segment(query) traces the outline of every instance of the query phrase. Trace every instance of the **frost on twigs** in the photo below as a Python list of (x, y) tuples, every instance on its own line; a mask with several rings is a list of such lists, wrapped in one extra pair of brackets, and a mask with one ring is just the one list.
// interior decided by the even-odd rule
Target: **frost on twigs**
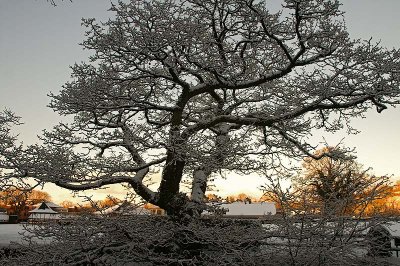
[(247, 222), (242, 227), (231, 221), (198, 220), (187, 224), (177, 223), (165, 217), (151, 216), (122, 216), (105, 218), (93, 217), (80, 217), (69, 220), (64, 220), (59, 223), (38, 224), (28, 228), (43, 239), (51, 239), (51, 244), (33, 243), (26, 247), (21, 247), (22, 255), (7, 259), (8, 264), (18, 263), (26, 265), (44, 264), (63, 265), (117, 265), (121, 264), (134, 265), (197, 265), (206, 262), (216, 265), (230, 265), (238, 263), (255, 261), (258, 256), (256, 252), (257, 241), (262, 235), (262, 229), (259, 225)]
[(41, 183), (39, 182), (33, 182), (29, 183), (25, 181), (26, 171), (25, 164), (27, 160), (27, 151), (23, 146), (23, 144), (17, 141), (17, 136), (12, 131), (13, 126), (17, 126), (21, 124), (19, 117), (9, 110), (0, 111), (0, 191), (5, 191), (9, 189), (18, 189), (21, 191), (28, 191)]
[[(81, 46), (93, 52), (87, 62), (73, 65), (71, 78), (56, 95), (52, 93), (50, 107), (59, 114), (73, 116), (73, 122), (59, 125), (44, 133), (42, 147), (33, 146), (28, 149), (29, 161), (14, 166), (29, 176), (73, 190), (84, 190), (119, 183), (127, 184), (145, 200), (163, 208), (169, 213), (181, 213), (186, 204), (175, 204), (174, 200), (181, 192), (182, 179), (191, 180), (191, 194), (185, 201), (201, 202), (211, 176), (218, 174), (251, 174), (264, 167), (283, 167), (284, 162), (313, 155), (316, 147), (310, 143), (311, 132), (316, 129), (334, 132), (346, 128), (352, 133), (351, 118), (364, 116), (367, 110), (374, 108), (379, 112), (393, 105), (399, 104), (400, 54), (398, 50), (389, 50), (370, 40), (351, 40), (347, 31), (339, 1), (317, 0), (285, 1), (281, 12), (273, 13), (268, 10), (269, 1), (187, 0), (166, 1), (134, 0), (115, 2), (110, 10), (116, 16), (102, 24), (94, 19), (84, 19), (82, 24), (86, 27), (86, 37)], [(144, 184), (145, 179), (155, 173), (162, 175), (157, 189)]]
[(57, 223), (49, 223), (28, 225), (27, 241), (33, 232), (35, 236), (29, 246), (15, 245), (10, 247), (19, 252), (0, 258), (3, 265), (227, 265), (342, 265), (377, 265), (378, 259), (362, 255), (366, 243), (359, 236), (367, 227), (350, 220), (322, 220), (293, 218), (289, 221), (280, 219), (276, 220), (257, 221), (222, 219), (197, 219), (185, 224), (179, 223), (166, 217), (154, 216), (124, 216), (114, 217), (96, 217), (84, 216), (63, 220)]

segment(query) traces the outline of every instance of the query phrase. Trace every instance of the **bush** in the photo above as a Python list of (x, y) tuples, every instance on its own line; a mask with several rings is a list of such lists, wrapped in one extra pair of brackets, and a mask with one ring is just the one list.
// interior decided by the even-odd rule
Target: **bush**
[[(20, 250), (16, 256), (10, 256), (0, 259), (0, 265), (173, 265), (347, 265), (368, 265), (373, 258), (358, 258), (347, 254), (353, 254), (349, 250), (341, 249), (332, 249), (330, 256), (324, 256), (328, 253), (322, 253), (317, 241), (313, 242), (314, 246), (305, 246), (297, 251), (296, 257), (288, 253), (294, 250), (290, 245), (301, 245), (306, 242), (285, 242), (282, 246), (273, 241), (276, 232), (263, 228), (260, 221), (250, 221), (223, 219), (204, 219), (188, 221), (184, 223), (175, 221), (166, 217), (152, 216), (120, 216), (118, 217), (80, 217), (73, 220), (37, 225), (26, 228), (40, 240), (25, 246), (14, 246)], [(27, 234), (27, 238), (34, 239)], [(45, 239), (48, 244), (43, 244)]]

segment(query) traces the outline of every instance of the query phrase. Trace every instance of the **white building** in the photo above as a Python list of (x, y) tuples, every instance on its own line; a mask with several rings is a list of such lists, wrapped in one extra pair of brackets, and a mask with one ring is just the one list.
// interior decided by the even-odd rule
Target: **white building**
[(9, 221), (9, 216), (6, 211), (5, 209), (0, 209), (0, 223), (5, 223)]
[(218, 203), (213, 205), (225, 210), (225, 214), (222, 216), (229, 218), (238, 218), (257, 219), (276, 214), (276, 210), (275, 203), (271, 202), (258, 202), (254, 203), (246, 202), (235, 202), (231, 203)]
[(53, 203), (45, 202), (43, 202), (36, 208), (28, 212), (30, 213), (30, 214), (27, 221), (36, 222), (51, 220), (59, 220), (61, 217), (60, 213), (49, 206), (53, 206), (55, 208), (62, 207)]

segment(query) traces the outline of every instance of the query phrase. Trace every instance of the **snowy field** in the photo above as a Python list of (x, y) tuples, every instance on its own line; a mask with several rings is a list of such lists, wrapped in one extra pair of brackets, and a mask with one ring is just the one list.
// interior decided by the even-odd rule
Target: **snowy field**
[[(3, 247), (7, 246), (12, 242), (22, 243), (22, 239), (23, 237), (21, 234), (25, 232), (24, 228), (24, 224), (0, 224), (0, 248)], [(50, 238), (45, 239), (41, 239), (33, 238), (32, 240), (36, 241), (37, 243), (41, 243), (46, 244), (44, 243), (49, 243), (50, 239)], [(30, 226), (35, 226), (33, 225), (27, 225)]]
[(20, 242), (22, 237), (19, 233), (20, 233), (24, 232), (23, 225), (19, 224), (0, 224), (0, 247), (8, 246), (11, 242)]

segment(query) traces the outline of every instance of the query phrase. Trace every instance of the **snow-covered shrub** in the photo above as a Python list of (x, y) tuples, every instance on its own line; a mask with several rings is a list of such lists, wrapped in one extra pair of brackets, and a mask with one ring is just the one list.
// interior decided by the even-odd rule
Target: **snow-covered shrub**
[[(329, 235), (328, 224), (322, 225), (314, 222), (314, 227), (306, 230), (307, 224), (293, 223), (291, 227), (277, 221), (271, 221), (275, 226), (262, 226), (262, 220), (255, 221), (222, 219), (195, 219), (184, 223), (173, 220), (167, 217), (151, 216), (117, 216), (115, 217), (80, 217), (74, 220), (43, 224), (28, 228), (39, 239), (51, 238), (51, 243), (47, 244), (37, 241), (25, 246), (13, 246), (19, 250), (19, 254), (0, 259), (0, 265), (183, 265), (359, 265), (374, 265), (373, 258), (357, 255), (346, 242), (336, 242), (332, 245), (334, 231)], [(304, 232), (308, 230), (308, 240)]]

